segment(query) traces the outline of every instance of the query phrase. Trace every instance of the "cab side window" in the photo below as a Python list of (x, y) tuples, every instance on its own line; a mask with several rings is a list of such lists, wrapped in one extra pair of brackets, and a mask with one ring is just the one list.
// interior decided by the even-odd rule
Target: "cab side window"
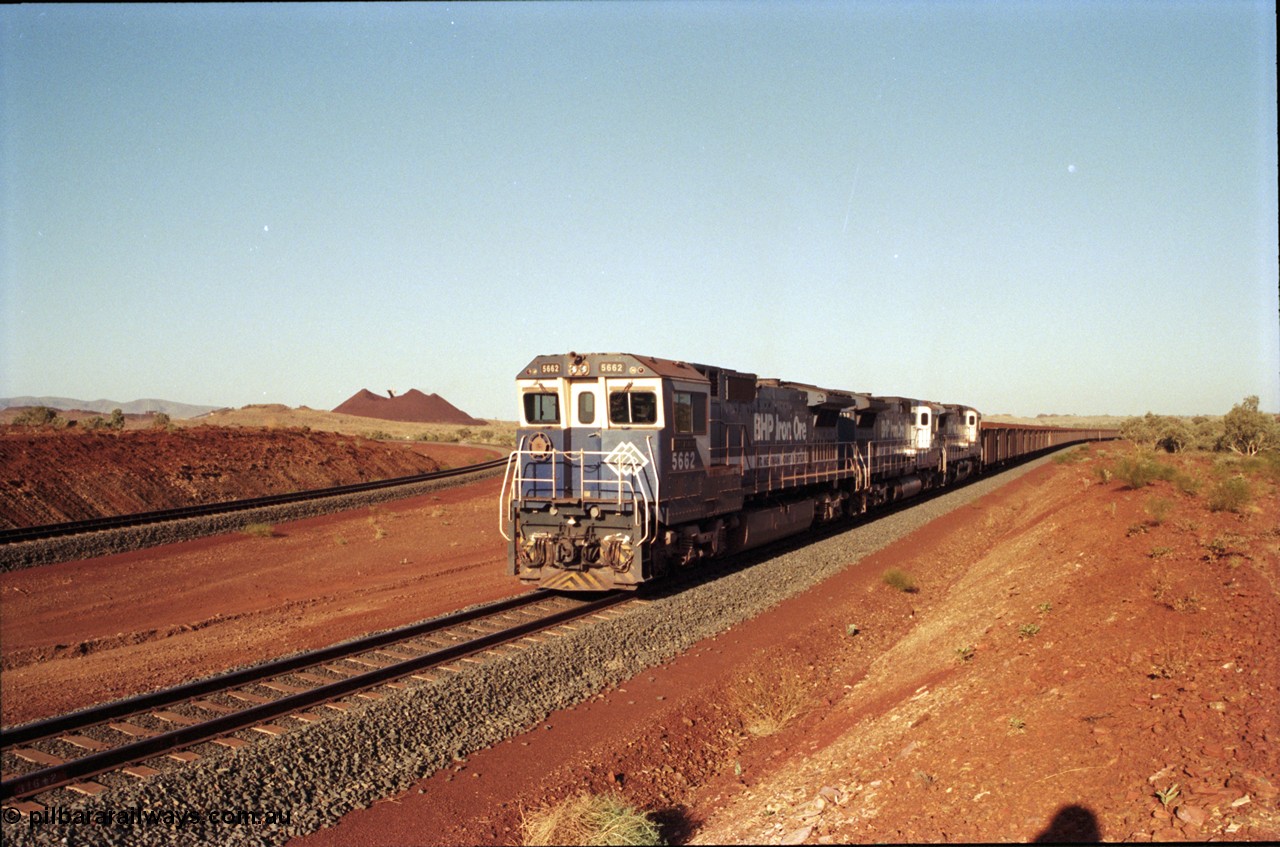
[(524, 404), (525, 420), (530, 424), (558, 424), (560, 420), (558, 401), (558, 395), (554, 393), (531, 393), (524, 394)]
[(640, 425), (657, 423), (657, 399), (654, 392), (615, 392), (610, 394), (609, 405), (610, 423), (622, 425), (635, 424)]
[(674, 416), (675, 432), (679, 434), (705, 434), (707, 430), (706, 418), (707, 398), (706, 394), (687, 392), (674, 392)]

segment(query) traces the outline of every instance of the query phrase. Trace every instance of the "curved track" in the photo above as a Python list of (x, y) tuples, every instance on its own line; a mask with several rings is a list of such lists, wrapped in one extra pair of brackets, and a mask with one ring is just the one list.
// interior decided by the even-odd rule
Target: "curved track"
[(0, 545), (29, 541), (206, 516), (370, 491), (453, 477), (506, 466), (507, 457), (487, 462), (439, 471), (402, 477), (246, 499), (67, 522), (63, 523), (0, 530)]
[(352, 694), (377, 698), (377, 688), (417, 674), (632, 600), (633, 593), (617, 593), (587, 600), (534, 592), (421, 623), (176, 687), (1, 731), (0, 746), (6, 769), (0, 792), (6, 804), (65, 786), (84, 794), (99, 794), (107, 788), (88, 780), (100, 774), (121, 771), (138, 779), (156, 773), (156, 768), (141, 763), (166, 756), (181, 761), (199, 758), (198, 754), (180, 751), (206, 741), (233, 748), (250, 743), (231, 734), (244, 729), (275, 736), (287, 730), (269, 722), (286, 716), (305, 723), (323, 720), (322, 715), (308, 710), (323, 707), (345, 710), (339, 699)]

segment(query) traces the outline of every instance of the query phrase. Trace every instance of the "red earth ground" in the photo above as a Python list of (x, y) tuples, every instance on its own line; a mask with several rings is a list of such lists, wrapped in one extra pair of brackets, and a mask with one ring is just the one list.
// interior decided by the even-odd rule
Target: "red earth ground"
[[(354, 511), (277, 525), (271, 538), (229, 534), (94, 559), (35, 567), (0, 575), (0, 642), (3, 646), (0, 709), (5, 726), (189, 680), (236, 666), (328, 644), (519, 592), (503, 574), (504, 550), (498, 542), (496, 502), (500, 479), (487, 480)], [(432, 464), (467, 464), (494, 458), (492, 449), (452, 445), (415, 444), (412, 450), (433, 453)]]
[(33, 430), (27, 427), (0, 428), (0, 527), (20, 527), (275, 494), (425, 473), (440, 469), (440, 463), (398, 442), (388, 443), (332, 433), (300, 430), (199, 426), (172, 430), (158, 429), (121, 431)]
[[(1266, 839), (1280, 836), (1275, 780), (1280, 768), (1280, 670), (1274, 638), (1280, 627), (1280, 505), (1273, 477), (1251, 476), (1253, 498), (1239, 514), (1206, 507), (1215, 479), (1206, 458), (1173, 459), (1204, 483), (1196, 495), (1163, 480), (1136, 491), (1101, 476), (1123, 448), (1112, 446), (1078, 463), (1052, 463), (915, 533), (753, 620), (469, 760), (301, 841), (322, 844), (510, 843), (519, 840), (520, 817), (579, 790), (614, 791), (657, 816), (672, 839), (716, 843), (1073, 839)], [(225, 536), (84, 562), (64, 563), (0, 575), (3, 723), (20, 722), (387, 627), (520, 590), (503, 575), (494, 480), (369, 509), (278, 526), (276, 538)], [(918, 591), (898, 592), (881, 578), (892, 567), (911, 575)]]

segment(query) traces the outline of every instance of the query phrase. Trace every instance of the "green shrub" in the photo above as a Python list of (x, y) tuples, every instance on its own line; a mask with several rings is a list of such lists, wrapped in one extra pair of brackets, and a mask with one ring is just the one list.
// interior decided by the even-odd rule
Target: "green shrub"
[(45, 406), (35, 406), (24, 410), (14, 418), (13, 423), (20, 426), (41, 427), (58, 427), (64, 425), (64, 421), (59, 417), (55, 409)]
[(1202, 486), (1202, 480), (1185, 472), (1179, 471), (1174, 474), (1172, 481), (1177, 488), (1183, 493), (1189, 495), (1196, 495), (1200, 490)]
[(1234, 476), (1218, 483), (1211, 491), (1208, 496), (1208, 506), (1211, 511), (1229, 511), (1235, 513), (1242, 513), (1252, 500), (1252, 490), (1247, 479), (1240, 476)]
[(1226, 448), (1222, 446), (1225, 435), (1223, 419), (1219, 417), (1212, 418), (1205, 416), (1197, 416), (1192, 419), (1192, 439), (1190, 449), (1206, 452), (1211, 452)]
[(254, 522), (244, 526), (241, 531), (244, 534), (256, 537), (270, 538), (275, 536), (274, 526), (268, 523), (258, 522)]
[(1151, 517), (1152, 523), (1157, 526), (1163, 524), (1174, 505), (1172, 501), (1165, 498), (1160, 498), (1156, 497), (1149, 500), (1145, 506), (1145, 509)]
[(1280, 440), (1280, 422), (1259, 410), (1259, 397), (1250, 395), (1225, 415), (1223, 420), (1224, 432), (1223, 442), (1227, 449), (1250, 456), (1257, 454), (1260, 450), (1276, 445)]
[(1117, 462), (1113, 474), (1131, 489), (1139, 489), (1157, 480), (1171, 480), (1176, 474), (1175, 469), (1156, 461), (1152, 456), (1144, 454), (1137, 454), (1123, 457)]
[(1058, 452), (1053, 458), (1054, 464), (1066, 465), (1077, 464), (1089, 457), (1089, 454), (1086, 446), (1085, 448), (1069, 449)]

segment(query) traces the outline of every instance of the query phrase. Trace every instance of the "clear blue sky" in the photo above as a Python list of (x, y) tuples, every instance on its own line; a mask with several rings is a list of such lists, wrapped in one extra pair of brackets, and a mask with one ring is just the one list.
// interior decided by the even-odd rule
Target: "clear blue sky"
[(150, 398), (236, 406), (263, 401), (330, 409), (361, 388), (435, 391), (474, 415), (514, 419), (513, 377), (535, 354), (571, 351), (636, 351), (835, 387), (970, 403), (989, 413), (1222, 413), (1249, 394), (1280, 410), (1280, 321), (1277, 300), (1276, 28), (1269, 2), (678, 3), (361, 5), (2, 6), (0, 395)]

